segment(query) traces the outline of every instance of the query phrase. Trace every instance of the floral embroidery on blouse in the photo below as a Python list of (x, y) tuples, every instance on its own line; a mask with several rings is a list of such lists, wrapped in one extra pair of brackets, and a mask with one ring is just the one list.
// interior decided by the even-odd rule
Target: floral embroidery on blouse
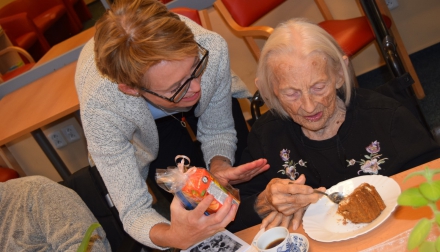
[(379, 154), (380, 150), (380, 144), (377, 140), (373, 141), (370, 145), (366, 147), (366, 151), (370, 154), (369, 155), (365, 155), (363, 156), (367, 159), (360, 159), (360, 161), (356, 161), (355, 159), (347, 160), (346, 161), (348, 162), (347, 167), (355, 165), (357, 163), (359, 164), (361, 169), (357, 173), (360, 174), (360, 172), (372, 174), (377, 175), (379, 170), (381, 170), (381, 169), (380, 165), (384, 163), (387, 158), (380, 158), (383, 154)]
[(296, 180), (297, 176), (299, 176), (299, 174), (296, 169), (296, 165), (301, 165), (299, 166), (307, 167), (306, 164), (308, 162), (306, 162), (301, 159), (296, 163), (292, 160), (290, 160), (290, 150), (284, 149), (283, 148), (280, 152), (280, 156), (284, 163), (283, 165), (284, 169), (279, 170), (280, 173), (284, 174), (292, 180)]

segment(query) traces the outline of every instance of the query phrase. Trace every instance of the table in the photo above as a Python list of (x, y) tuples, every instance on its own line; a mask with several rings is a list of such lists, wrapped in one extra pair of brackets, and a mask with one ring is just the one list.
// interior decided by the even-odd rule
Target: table
[[(3, 121), (0, 125), (0, 145), (3, 159), (23, 175), (23, 172), (8, 150), (4, 145), (30, 132), (64, 180), (71, 174), (65, 165), (43, 133), (40, 128), (79, 110), (79, 103), (74, 82), (74, 76), (76, 68), (76, 61), (75, 61), (3, 97), (0, 101), (0, 117)], [(83, 44), (87, 41), (94, 35), (95, 29), (91, 28), (54, 46), (38, 61), (36, 65), (40, 65), (49, 61)]]
[(88, 29), (56, 45), (55, 45), (36, 63), (35, 67), (36, 67), (49, 61), (69, 51), (74, 49), (79, 46), (84, 44), (94, 36), (95, 32), (95, 27), (92, 27)]
[[(311, 239), (305, 232), (302, 225), (295, 231), (290, 232), (300, 233), (308, 237), (310, 245), (309, 250), (311, 252), (322, 251), (342, 251), (347, 252), (364, 250), (389, 239), (414, 227), (419, 220), (424, 217), (431, 218), (432, 214), (431, 210), (427, 207), (423, 207), (418, 209), (414, 209), (411, 207), (406, 207), (398, 206), (395, 211), (391, 214), (389, 218), (380, 225), (369, 232), (354, 238), (348, 240), (328, 243), (320, 242)], [(408, 188), (416, 186), (425, 181), (423, 177), (418, 176), (414, 177), (403, 183), (404, 178), (410, 173), (415, 171), (422, 170), (427, 166), (434, 169), (440, 168), (440, 159), (438, 159), (395, 175), (391, 177), (400, 185), (402, 191)], [(259, 225), (234, 233), (246, 242), (250, 244), (259, 230)], [(440, 179), (440, 174), (436, 174), (435, 179)]]

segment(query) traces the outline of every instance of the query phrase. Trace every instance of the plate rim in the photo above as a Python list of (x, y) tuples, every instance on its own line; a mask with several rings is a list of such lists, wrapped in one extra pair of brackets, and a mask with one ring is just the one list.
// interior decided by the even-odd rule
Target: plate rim
[[(329, 239), (322, 239), (313, 234), (310, 229), (309, 224), (310, 224), (307, 220), (307, 213), (311, 206), (317, 205), (323, 201), (330, 201), (323, 196), (318, 202), (310, 205), (304, 214), (303, 219), (303, 227), (304, 231), (311, 239), (322, 242), (328, 242), (341, 241), (351, 239), (369, 232), (375, 228), (379, 226), (386, 220), (390, 217), (397, 207), (397, 197), (400, 195), (401, 191), (400, 185), (392, 178), (387, 176), (379, 175), (362, 175), (342, 181), (333, 186), (329, 188), (326, 192), (332, 192), (336, 190), (335, 188), (340, 187), (342, 183), (347, 183), (350, 181), (355, 181), (359, 184), (371, 179), (379, 180), (385, 180), (389, 183), (394, 186), (396, 196), (393, 193), (392, 201), (393, 199), (392, 205), (386, 205), (390, 208), (386, 213), (384, 209), (381, 214), (388, 214), (384, 217), (381, 220), (365, 230), (360, 232), (355, 232), (351, 235), (347, 235), (344, 237), (335, 238), (329, 235)], [(336, 234), (333, 232), (329, 232), (329, 234)], [(328, 213), (329, 209), (328, 210), (323, 213)], [(377, 188), (379, 186), (373, 185)], [(367, 223), (366, 227), (369, 225)]]

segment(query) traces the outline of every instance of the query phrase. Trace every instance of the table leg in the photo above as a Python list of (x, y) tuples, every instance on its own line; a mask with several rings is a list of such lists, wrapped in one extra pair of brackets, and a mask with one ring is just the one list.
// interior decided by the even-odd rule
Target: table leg
[(49, 141), (46, 137), (41, 129), (37, 129), (31, 133), (34, 138), (41, 148), (50, 161), (57, 171), (63, 180), (65, 180), (70, 177), (71, 173)]

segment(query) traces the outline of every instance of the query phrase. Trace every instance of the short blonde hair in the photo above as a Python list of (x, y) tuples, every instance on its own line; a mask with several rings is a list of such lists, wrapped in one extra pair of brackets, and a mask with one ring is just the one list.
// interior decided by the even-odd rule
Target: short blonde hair
[[(304, 19), (294, 18), (278, 25), (273, 32), (265, 44), (262, 50), (258, 65), (257, 74), (257, 86), (262, 97), (269, 108), (276, 112), (281, 116), (287, 118), (289, 116), (280, 103), (274, 92), (274, 85), (277, 81), (274, 70), (274, 63), (279, 55), (284, 55), (292, 52), (296, 50), (300, 50), (308, 54), (312, 52), (317, 52), (327, 55), (329, 66), (333, 67), (334, 71), (338, 71), (342, 68), (344, 74), (345, 82), (339, 91), (343, 93), (345, 97), (345, 104), (348, 106), (355, 79), (352, 68), (351, 63), (347, 66), (344, 59), (345, 54), (333, 37), (320, 27)], [(301, 47), (295, 47), (296, 44), (291, 41), (302, 40)]]
[(100, 72), (108, 77), (113, 81), (117, 83), (122, 83), (132, 87), (140, 87), (145, 85), (142, 80), (147, 70), (162, 61), (173, 61), (182, 60), (188, 57), (198, 55), (198, 46), (190, 29), (177, 15), (167, 10), (166, 6), (161, 3), (157, 0), (119, 0), (114, 3), (96, 23), (95, 44), (95, 61)]

